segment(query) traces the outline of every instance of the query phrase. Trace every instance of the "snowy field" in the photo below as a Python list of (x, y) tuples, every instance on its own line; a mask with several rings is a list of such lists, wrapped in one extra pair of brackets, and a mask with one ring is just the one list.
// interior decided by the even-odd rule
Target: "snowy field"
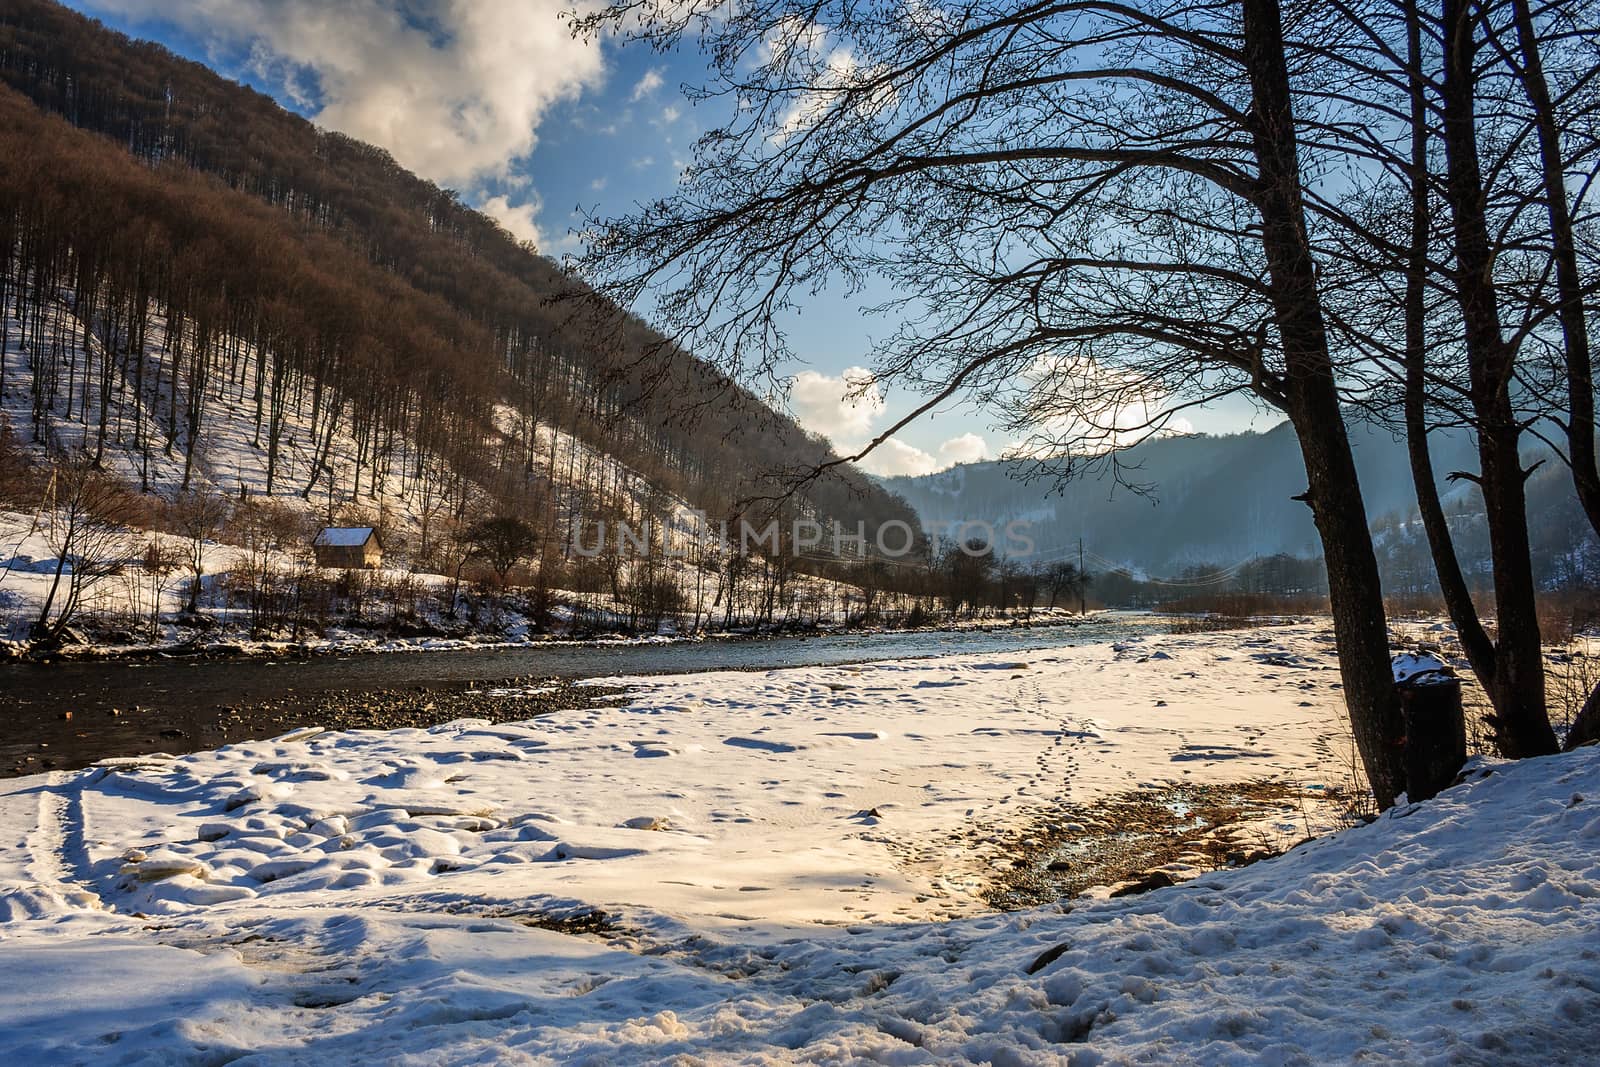
[[(14, 1062), (1049, 1063), (1176, 1062), (1585, 1062), (1600, 991), (1600, 752), (1502, 767), (1433, 801), (1238, 871), (1173, 870), (1192, 882), (1141, 896), (990, 915), (979, 898), (1021, 826), (1062, 800), (1080, 804), (1154, 784), (1278, 780), (1311, 797), (1275, 828), (1291, 840), (1328, 827), (1329, 807), (1314, 800), (1347, 773), (1330, 634), (1305, 626), (1052, 648), (1015, 661), (988, 656), (634, 680), (633, 701), (497, 727), (466, 720), (428, 730), (299, 734), (180, 758), (134, 761), (7, 782), (0, 794), (0, 950), (13, 980), (0, 987), (0, 1043)], [(609, 913), (608, 930), (584, 929), (594, 908)]]

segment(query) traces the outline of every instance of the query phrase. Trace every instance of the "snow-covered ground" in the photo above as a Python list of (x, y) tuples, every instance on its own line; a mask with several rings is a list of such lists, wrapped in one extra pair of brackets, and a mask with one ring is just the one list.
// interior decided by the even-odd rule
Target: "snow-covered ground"
[[(0, 794), (0, 950), (14, 979), (0, 987), (0, 1043), (22, 1062), (221, 1062), (249, 1052), (271, 1062), (877, 1062), (882, 1063), (1315, 1062), (1359, 1056), (1406, 1062), (1582, 1062), (1600, 999), (1600, 754), (1589, 752), (1506, 767), (1427, 803), (1240, 871), (1208, 872), (1175, 889), (1001, 915), (987, 914), (977, 894), (1020, 827), (1064, 798), (1078, 804), (1150, 784), (1277, 779), (1316, 795), (1344, 775), (1337, 675), (1326, 630), (1311, 626), (1055, 648), (1016, 661), (988, 656), (635, 680), (635, 700), (506, 726), (463, 721), (423, 731), (303, 733), (211, 752), (14, 780)], [(1326, 805), (1280, 815), (1286, 836), (1326, 827)], [(600, 936), (544, 928), (599, 908), (612, 926)]]

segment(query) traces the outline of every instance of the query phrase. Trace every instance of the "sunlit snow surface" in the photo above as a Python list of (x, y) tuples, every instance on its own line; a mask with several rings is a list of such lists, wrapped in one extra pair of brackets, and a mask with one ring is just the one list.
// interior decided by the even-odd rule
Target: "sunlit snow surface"
[[(881, 1062), (1325, 1062), (1358, 1056), (1410, 1062), (1587, 1062), (1600, 987), (1600, 755), (1592, 751), (1505, 767), (1428, 803), (1240, 871), (1207, 874), (1175, 890), (992, 916), (975, 896), (1016, 826), (1060, 799), (1080, 803), (1150, 783), (1274, 778), (1308, 787), (1338, 783), (1348, 745), (1339, 723), (1338, 676), (1325, 630), (1311, 626), (1044, 650), (1019, 661), (988, 656), (642, 680), (631, 703), (496, 727), (466, 720), (429, 730), (299, 734), (185, 757), (13, 780), (0, 795), (0, 1046), (17, 1062), (218, 1062), (245, 1053), (273, 1062)], [(541, 929), (599, 907), (615, 924), (601, 937)], [(1053, 962), (1027, 973), (1043, 951), (1064, 945)]]

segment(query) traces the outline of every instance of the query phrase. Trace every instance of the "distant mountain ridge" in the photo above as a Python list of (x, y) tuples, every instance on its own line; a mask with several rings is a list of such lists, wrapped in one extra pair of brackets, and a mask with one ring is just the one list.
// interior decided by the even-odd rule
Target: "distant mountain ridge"
[[(1306, 490), (1304, 467), (1292, 429), (1286, 422), (1264, 432), (1164, 438), (1130, 449), (1120, 457), (1127, 478), (1150, 487), (1148, 496), (1093, 476), (1055, 485), (1047, 474), (1027, 481), (1028, 466), (995, 461), (965, 465), (932, 475), (884, 479), (886, 486), (906, 498), (926, 524), (1027, 521), (1039, 555), (1075, 559), (1079, 537), (1090, 556), (1151, 575), (1176, 575), (1192, 565), (1224, 565), (1280, 553), (1312, 558), (1322, 554), (1309, 508), (1293, 498)], [(1380, 556), (1403, 541), (1413, 552), (1421, 545), (1412, 518), (1417, 506), (1404, 442), (1385, 429), (1357, 423), (1349, 428), (1369, 519), (1380, 532)], [(1559, 551), (1563, 538), (1573, 546), (1585, 539), (1581, 526), (1573, 526), (1575, 500), (1565, 468), (1548, 463), (1530, 482), (1530, 516), (1546, 557)], [(1475, 556), (1470, 518), (1481, 510), (1469, 482), (1444, 480), (1451, 471), (1476, 471), (1477, 455), (1468, 434), (1435, 433), (1431, 446), (1447, 509), (1464, 525), (1464, 549), (1470, 563)]]

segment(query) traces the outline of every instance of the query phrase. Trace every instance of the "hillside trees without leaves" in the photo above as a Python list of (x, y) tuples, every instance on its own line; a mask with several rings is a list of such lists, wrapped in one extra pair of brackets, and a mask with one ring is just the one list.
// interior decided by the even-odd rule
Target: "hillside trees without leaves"
[[(611, 499), (622, 512), (625, 475), (638, 478), (711, 514), (724, 515), (761, 487), (765, 471), (827, 459), (829, 446), (615, 307), (588, 307), (581, 316), (553, 299), (575, 285), (553, 264), (445, 191), (407, 172), (379, 149), (316, 127), (255, 93), (154, 45), (134, 42), (52, 2), (17, 0), (0, 11), (0, 78), (39, 107), (105, 139), (86, 137), (33, 113), (12, 93), (6, 101), (7, 175), (0, 247), (11, 250), (0, 284), (30, 335), (41, 426), (52, 403), (90, 427), (81, 444), (98, 454), (116, 425), (115, 384), (124, 379), (148, 411), (131, 414), (137, 447), (189, 455), (213, 399), (231, 391), (252, 405), (274, 492), (370, 494), (387, 470), (464, 502), (469, 480), (539, 521), (564, 528)], [(280, 486), (275, 461), (289, 400), (312, 409), (316, 442), (330, 441), (336, 429), (356, 438), (361, 457), (351, 470), (315, 461), (309, 485)], [(908, 508), (853, 470), (840, 470), (807, 494), (814, 513), (846, 523), (915, 520)], [(578, 449), (555, 461), (541, 452), (536, 426), (557, 430), (618, 463), (609, 469), (577, 470)], [(64, 293), (89, 337), (50, 336), (47, 304)], [(128, 355), (153, 339), (161, 356), (154, 367)], [(494, 421), (506, 408), (514, 413), (515, 433)]]

